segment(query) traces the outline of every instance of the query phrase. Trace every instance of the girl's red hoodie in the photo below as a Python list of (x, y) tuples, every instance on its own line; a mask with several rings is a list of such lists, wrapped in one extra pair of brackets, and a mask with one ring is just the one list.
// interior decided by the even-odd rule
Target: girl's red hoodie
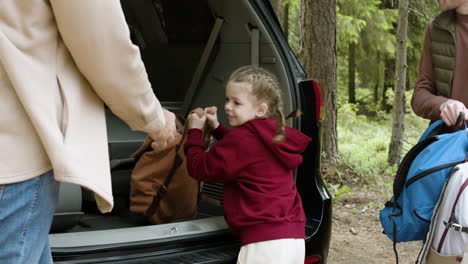
[(250, 121), (239, 127), (230, 130), (220, 124), (213, 134), (218, 141), (208, 152), (204, 152), (202, 146), (202, 131), (198, 129), (189, 129), (188, 138), (185, 144), (185, 150), (187, 157), (187, 167), (190, 175), (200, 181), (224, 183), (224, 203), (225, 219), (234, 234), (240, 236), (241, 246), (246, 244), (263, 241), (288, 238), (305, 238), (305, 217), (300, 196), (293, 181), (293, 170), (301, 164), (302, 158), (300, 153), (304, 151), (311, 139), (302, 133), (287, 126), (285, 130), (286, 138), (284, 142), (277, 143), (272, 142), (277, 130), (277, 122), (272, 119), (259, 119)]

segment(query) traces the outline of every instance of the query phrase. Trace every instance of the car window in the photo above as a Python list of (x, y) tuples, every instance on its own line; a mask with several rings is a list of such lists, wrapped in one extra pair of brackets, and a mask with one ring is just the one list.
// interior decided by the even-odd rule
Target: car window
[(122, 0), (122, 5), (131, 33), (132, 41), (139, 46), (144, 64), (145, 64), (149, 79), (159, 100), (169, 102), (182, 102), (189, 86), (201, 55), (214, 23), (214, 18), (206, 1), (176, 0), (162, 0), (144, 1)]

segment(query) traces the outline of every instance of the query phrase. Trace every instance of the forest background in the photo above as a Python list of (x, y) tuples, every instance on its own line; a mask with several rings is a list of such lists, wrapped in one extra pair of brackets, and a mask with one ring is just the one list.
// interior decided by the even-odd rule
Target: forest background
[[(414, 114), (409, 104), (418, 72), (418, 66), (428, 22), (437, 14), (437, 5), (434, 0), (270, 0), (276, 13), (291, 47), (300, 59), (310, 77), (319, 81), (324, 89), (327, 116), (324, 122), (324, 149), (322, 159), (324, 178), (330, 191), (336, 199), (352, 190), (351, 186), (362, 186), (380, 191), (384, 199), (390, 199), (393, 176), (402, 157), (415, 144), (429, 122), (418, 117)], [(321, 53), (325, 56), (315, 55)]]

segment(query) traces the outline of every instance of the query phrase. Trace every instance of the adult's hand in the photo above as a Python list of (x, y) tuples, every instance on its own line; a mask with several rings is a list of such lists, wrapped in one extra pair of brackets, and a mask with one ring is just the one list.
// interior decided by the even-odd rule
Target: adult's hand
[(468, 120), (468, 111), (464, 104), (456, 100), (450, 99), (449, 99), (440, 106), (440, 116), (441, 118), (447, 126), (451, 126), (455, 125), (459, 115), (460, 115), (460, 111), (465, 113), (465, 120)]
[(150, 137), (155, 141), (151, 145), (153, 149), (157, 148), (159, 149), (163, 149), (173, 142), (175, 140), (175, 136), (177, 132), (176, 129), (175, 121), (176, 117), (175, 117), (174, 113), (164, 109), (164, 112), (166, 123), (165, 127), (162, 128), (157, 131), (150, 134), (149, 133)]

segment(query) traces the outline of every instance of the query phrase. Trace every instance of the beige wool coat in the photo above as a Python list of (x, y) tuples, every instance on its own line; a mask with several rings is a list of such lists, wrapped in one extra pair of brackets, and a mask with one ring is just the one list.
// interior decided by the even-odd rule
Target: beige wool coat
[(0, 185), (24, 181), (53, 169), (57, 181), (78, 184), (95, 192), (98, 206), (102, 212), (110, 211), (113, 205), (104, 110), (104, 103), (133, 129), (151, 133), (165, 125), (163, 110), (151, 87), (137, 47), (131, 43), (129, 31), (118, 0), (35, 0), (4, 0), (0, 7)]

